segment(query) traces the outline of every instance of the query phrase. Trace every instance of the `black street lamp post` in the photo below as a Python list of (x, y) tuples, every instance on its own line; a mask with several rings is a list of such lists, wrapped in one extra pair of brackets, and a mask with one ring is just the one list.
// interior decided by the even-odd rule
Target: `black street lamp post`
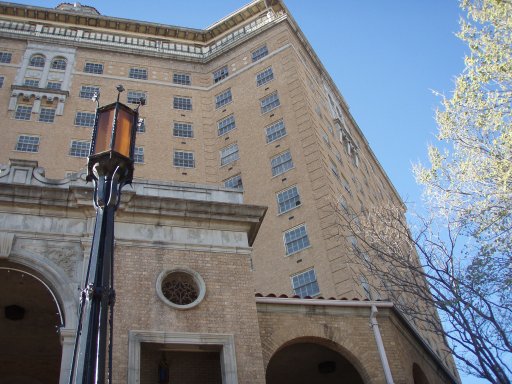
[(93, 98), (97, 103), (96, 118), (92, 136), (88, 167), (87, 181), (94, 181), (94, 204), (96, 208), (96, 219), (85, 285), (81, 295), (79, 320), (72, 364), (69, 380), (69, 384), (101, 384), (105, 383), (107, 348), (107, 340), (109, 343), (108, 383), (112, 381), (112, 341), (113, 329), (112, 324), (115, 293), (113, 286), (113, 254), (114, 232), (114, 214), (120, 202), (121, 188), (133, 180), (135, 139), (138, 120), (138, 108), (146, 102), (142, 98), (138, 107), (134, 110), (119, 102), (119, 95), (124, 89), (120, 84), (117, 88), (118, 92), (117, 102), (101, 107), (98, 102), (99, 94)]

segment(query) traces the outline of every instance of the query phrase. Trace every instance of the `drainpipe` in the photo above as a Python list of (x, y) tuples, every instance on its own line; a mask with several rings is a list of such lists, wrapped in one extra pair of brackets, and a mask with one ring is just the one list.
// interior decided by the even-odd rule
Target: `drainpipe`
[(394, 384), (386, 354), (380, 331), (376, 317), (378, 312), (377, 306), (372, 305), (371, 310), (370, 321), (373, 331), (381, 361), (383, 367), (386, 380), (386, 384)]

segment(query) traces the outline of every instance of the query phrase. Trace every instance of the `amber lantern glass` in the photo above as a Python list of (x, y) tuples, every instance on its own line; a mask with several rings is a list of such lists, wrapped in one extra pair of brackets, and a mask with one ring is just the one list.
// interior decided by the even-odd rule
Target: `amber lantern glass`
[(118, 111), (116, 130), (115, 142), (113, 148), (113, 150), (122, 155), (129, 158), (130, 156), (130, 152), (132, 136), (132, 129), (135, 129), (135, 112), (128, 108), (120, 108)]

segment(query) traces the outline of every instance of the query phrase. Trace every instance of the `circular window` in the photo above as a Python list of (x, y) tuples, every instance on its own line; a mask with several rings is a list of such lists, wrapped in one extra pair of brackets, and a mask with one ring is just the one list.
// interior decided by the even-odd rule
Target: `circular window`
[(199, 304), (204, 297), (205, 291), (205, 285), (203, 280), (197, 272), (184, 268), (180, 268), (176, 269), (168, 270), (162, 272), (157, 279), (157, 293), (161, 300), (172, 307), (178, 309), (189, 309)]

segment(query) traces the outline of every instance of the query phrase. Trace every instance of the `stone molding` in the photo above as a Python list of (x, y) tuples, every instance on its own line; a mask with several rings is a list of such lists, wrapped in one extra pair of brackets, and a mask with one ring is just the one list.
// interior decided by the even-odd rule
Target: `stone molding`
[(182, 345), (189, 346), (219, 346), (221, 349), (221, 371), (223, 384), (238, 384), (238, 379), (234, 339), (234, 335), (230, 334), (196, 333), (151, 331), (135, 330), (129, 331), (128, 372), (128, 384), (140, 384), (140, 373), (141, 343), (154, 343), (165, 344), (172, 348), (173, 345), (178, 346)]

